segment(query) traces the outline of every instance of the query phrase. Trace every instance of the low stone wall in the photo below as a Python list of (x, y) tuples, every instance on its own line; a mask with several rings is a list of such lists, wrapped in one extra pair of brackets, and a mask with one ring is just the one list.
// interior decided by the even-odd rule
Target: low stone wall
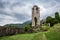
[(25, 31), (25, 29), (23, 28), (16, 28), (4, 27), (0, 27), (0, 36), (12, 35), (17, 34), (24, 33)]

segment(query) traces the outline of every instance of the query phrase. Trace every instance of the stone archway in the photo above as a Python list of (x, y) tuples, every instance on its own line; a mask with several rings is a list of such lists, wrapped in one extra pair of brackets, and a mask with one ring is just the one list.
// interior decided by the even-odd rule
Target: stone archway
[(37, 23), (37, 19), (38, 18), (34, 17), (35, 25), (36, 27)]

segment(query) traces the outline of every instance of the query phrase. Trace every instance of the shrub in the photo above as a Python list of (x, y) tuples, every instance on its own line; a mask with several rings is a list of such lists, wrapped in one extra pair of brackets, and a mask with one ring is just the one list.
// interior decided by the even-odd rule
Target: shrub
[(60, 23), (59, 23), (55, 25), (49, 30), (51, 31), (55, 31), (56, 32), (60, 31)]
[(46, 31), (51, 27), (44, 25), (42, 25), (41, 30)]
[(25, 31), (28, 32), (30, 29), (31, 28), (30, 25), (26, 25), (25, 27)]

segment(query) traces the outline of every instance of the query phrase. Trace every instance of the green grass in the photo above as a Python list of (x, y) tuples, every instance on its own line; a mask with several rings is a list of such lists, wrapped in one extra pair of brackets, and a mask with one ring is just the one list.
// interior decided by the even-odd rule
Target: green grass
[(45, 34), (46, 33), (42, 32), (40, 33), (39, 33), (33, 37), (33, 40), (47, 40), (46, 36), (45, 38)]
[(32, 34), (19, 34), (11, 36), (0, 37), (0, 40), (31, 40), (36, 33)]
[(0, 37), (0, 40), (60, 40), (60, 24), (57, 24), (51, 28), (46, 32), (42, 32), (34, 33), (28, 34), (30, 33), (24, 34), (19, 34), (11, 36), (8, 36)]
[(57, 24), (55, 25), (45, 34), (48, 40), (60, 40), (60, 24)]
[(36, 39), (40, 40), (44, 38), (41, 37), (43, 37), (43, 33), (41, 32), (37, 33), (35, 33), (29, 34), (19, 34), (11, 36), (8, 36), (0, 37), (0, 40), (38, 40)]

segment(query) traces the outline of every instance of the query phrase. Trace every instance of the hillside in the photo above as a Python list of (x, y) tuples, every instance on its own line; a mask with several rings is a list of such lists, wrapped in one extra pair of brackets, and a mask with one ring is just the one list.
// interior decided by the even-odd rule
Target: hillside
[(42, 32), (34, 33), (28, 34), (30, 33), (24, 34), (19, 34), (10, 36), (0, 37), (0, 40), (60, 40), (60, 24), (57, 24), (55, 25), (46, 32)]
[(32, 22), (31, 21), (27, 21), (22, 24), (7, 24), (3, 26), (6, 27), (12, 27), (23, 28), (26, 26), (24, 25), (28, 25)]

